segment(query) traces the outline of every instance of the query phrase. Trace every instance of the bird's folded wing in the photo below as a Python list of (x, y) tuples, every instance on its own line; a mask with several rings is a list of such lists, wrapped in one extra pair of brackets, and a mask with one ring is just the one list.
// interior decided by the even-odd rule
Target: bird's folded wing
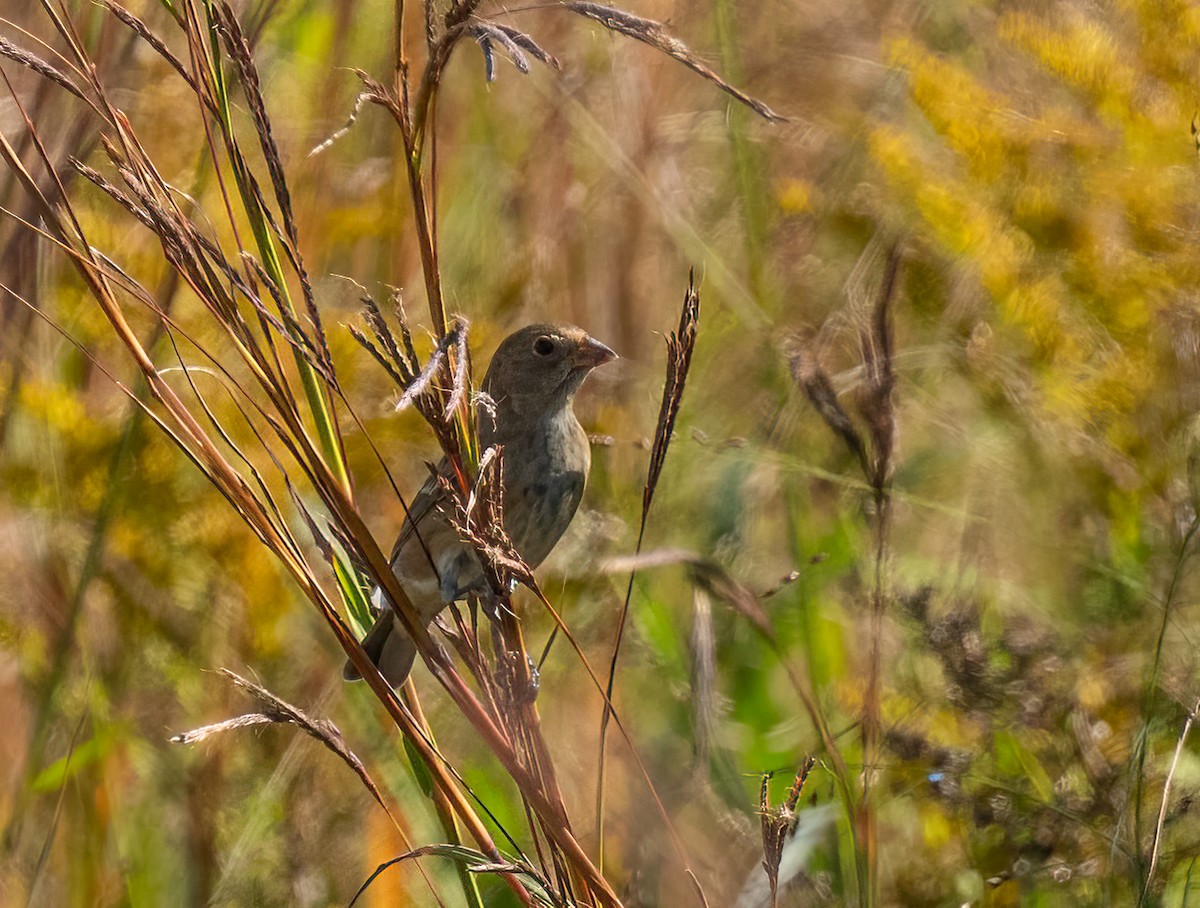
[[(431, 528), (430, 515), (440, 516), (438, 508), (446, 499), (446, 493), (437, 480), (437, 476), (430, 476), (409, 505), (404, 523), (396, 540), (388, 562), (394, 567), (403, 552), (410, 542), (421, 548), (429, 549), (430, 543), (429, 532)], [(438, 464), (438, 475), (444, 475), (447, 468), (446, 460)]]
[(445, 475), (448, 467), (444, 460), (439, 466), (437, 476), (431, 476), (409, 505), (408, 514), (390, 556), (390, 564), (395, 574), (404, 582), (405, 590), (424, 619), (428, 621), (448, 602), (463, 598), (467, 593), (483, 588), (484, 576), (475, 552), (464, 542), (441, 510), (448, 502), (449, 494), (438, 481), (438, 476)]

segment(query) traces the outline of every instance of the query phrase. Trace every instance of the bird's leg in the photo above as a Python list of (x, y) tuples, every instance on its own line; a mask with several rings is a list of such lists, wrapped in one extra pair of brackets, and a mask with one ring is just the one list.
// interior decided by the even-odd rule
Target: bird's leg
[(511, 588), (508, 594), (499, 594), (489, 589), (480, 594), (481, 605), (486, 616), (494, 622), (500, 620), (502, 613), (515, 617), (515, 613), (508, 604), (511, 592)]

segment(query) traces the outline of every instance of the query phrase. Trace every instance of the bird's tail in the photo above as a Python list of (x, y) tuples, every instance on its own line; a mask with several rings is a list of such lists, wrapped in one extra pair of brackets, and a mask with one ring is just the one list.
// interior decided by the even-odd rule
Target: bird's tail
[[(398, 689), (408, 677), (416, 656), (416, 646), (396, 621), (390, 608), (384, 610), (362, 642), (363, 649), (392, 687)], [(343, 670), (343, 678), (348, 681), (360, 681), (361, 675), (351, 661), (347, 661)]]

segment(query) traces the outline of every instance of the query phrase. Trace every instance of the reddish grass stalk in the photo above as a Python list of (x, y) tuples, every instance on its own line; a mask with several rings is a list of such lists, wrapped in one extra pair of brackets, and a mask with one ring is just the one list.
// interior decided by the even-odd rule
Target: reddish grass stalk
[(866, 900), (869, 905), (878, 904), (878, 831), (877, 816), (871, 797), (874, 774), (878, 771), (881, 728), (881, 675), (880, 654), (887, 595), (885, 590), (891, 520), (891, 482), (896, 430), (893, 396), (895, 385), (891, 305), (898, 279), (901, 260), (899, 248), (893, 245), (888, 255), (883, 278), (869, 322), (859, 333), (866, 376), (866, 396), (860, 407), (867, 421), (873, 456), (868, 479), (871, 484), (875, 508), (874, 521), (874, 573), (871, 600), (871, 645), (868, 682), (863, 719), (863, 772), (861, 809), (862, 839), (866, 852)]
[[(168, 10), (187, 41), (187, 61), (177, 59), (143, 22), (114, 0), (103, 0), (106, 8), (182, 77), (194, 95), (237, 255), (231, 258), (183, 212), (123, 112), (112, 103), (72, 22), (52, 0), (42, 0), (42, 8), (67, 48), (63, 70), (5, 42), (0, 53), (45, 77), (88, 105), (106, 127), (105, 150), (117, 173), (113, 180), (82, 164), (77, 169), (158, 237), (165, 258), (218, 324), (256, 393), (252, 393), (209, 353), (246, 418), (306, 519), (327, 559), (339, 558), (297, 496), (283, 460), (295, 464), (330, 514), (330, 532), (390, 601), (435, 677), (520, 789), (531, 818), (531, 831), (544, 835), (561, 886), (603, 906), (620, 906), (616, 894), (574, 838), (533, 700), (512, 695), (532, 686), (527, 664), (501, 664), (486, 677), (484, 661), (469, 662), (488, 701), (483, 703), (431, 638), (356, 509), (333, 402), (342, 397), (305, 267), (282, 163), (264, 104), (247, 35), (227, 2), (182, 0)], [(441, 797), (527, 906), (533, 898), (506, 864), (455, 775), (435, 747), (422, 719), (403, 704), (371, 664), (314, 572), (259, 471), (236, 446), (182, 369), (199, 411), (171, 387), (130, 326), (119, 295), (124, 290), (155, 313), (174, 339), (179, 330), (155, 299), (90, 246), (34, 125), (21, 107), (30, 140), (53, 181), (48, 190), (38, 185), (7, 138), (0, 136), (0, 154), (46, 224), (44, 233), (67, 254), (138, 370), (145, 376), (155, 407), (138, 403), (206, 477), (294, 578), (395, 723), (425, 761)], [(390, 111), (400, 128), (430, 317), (440, 339), (448, 337), (438, 257), (434, 114), (441, 78), (460, 39), (473, 36), (488, 53), (499, 47), (524, 71), (528, 55), (552, 66), (556, 61), (529, 37), (511, 27), (477, 19), (482, 0), (455, 0), (438, 24), (430, 0), (424, 3), (428, 55), (414, 90), (405, 51), (405, 6), (397, 0), (394, 80), (391, 92), (362, 73), (366, 98)], [(469, 359), (465, 339), (448, 347), (428, 390), (427, 413), (446, 412), (454, 430), (437, 432), (452, 463), (457, 495), (464, 502), (475, 481), (477, 443), (469, 384)], [(673, 357), (643, 504), (642, 533), (669, 439), (691, 354), (698, 298), (692, 286), (672, 349)], [(593, 3), (568, 7), (667, 53), (767, 116), (769, 110), (724, 83), (658, 24)], [(239, 141), (230, 97), (232, 73), (240, 84), (268, 177), (259, 179)], [(516, 621), (500, 620), (499, 640), (525, 659), (524, 643)], [(604, 727), (612, 718), (625, 735), (610, 700), (620, 640), (618, 636), (605, 697)], [(297, 402), (298, 373), (318, 437), (312, 438)], [(304, 314), (291, 305), (289, 282), (299, 282)], [(245, 250), (240, 234), (248, 225), (259, 257)], [(292, 349), (296, 372), (285, 368), (280, 346)], [(670, 830), (686, 866), (682, 843)]]
[[(695, 285), (694, 271), (689, 274), (689, 282), (682, 306), (678, 329), (667, 337), (667, 372), (643, 494), (642, 507), (635, 553), (641, 553), (649, 514), (679, 411), (696, 341), (701, 298)], [(627, 620), (636, 572), (634, 568), (630, 574), (615, 634), (605, 690), (605, 698), (600, 725), (596, 812), (599, 864), (603, 867), (604, 849), (604, 825), (606, 782), (606, 745), (617, 666)]]

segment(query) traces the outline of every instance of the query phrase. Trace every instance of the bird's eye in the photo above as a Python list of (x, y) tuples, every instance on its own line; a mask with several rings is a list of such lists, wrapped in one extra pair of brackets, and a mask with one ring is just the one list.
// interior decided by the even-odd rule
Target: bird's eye
[(548, 356), (555, 350), (555, 345), (552, 339), (547, 336), (541, 336), (535, 340), (533, 347), (534, 352), (540, 356)]

